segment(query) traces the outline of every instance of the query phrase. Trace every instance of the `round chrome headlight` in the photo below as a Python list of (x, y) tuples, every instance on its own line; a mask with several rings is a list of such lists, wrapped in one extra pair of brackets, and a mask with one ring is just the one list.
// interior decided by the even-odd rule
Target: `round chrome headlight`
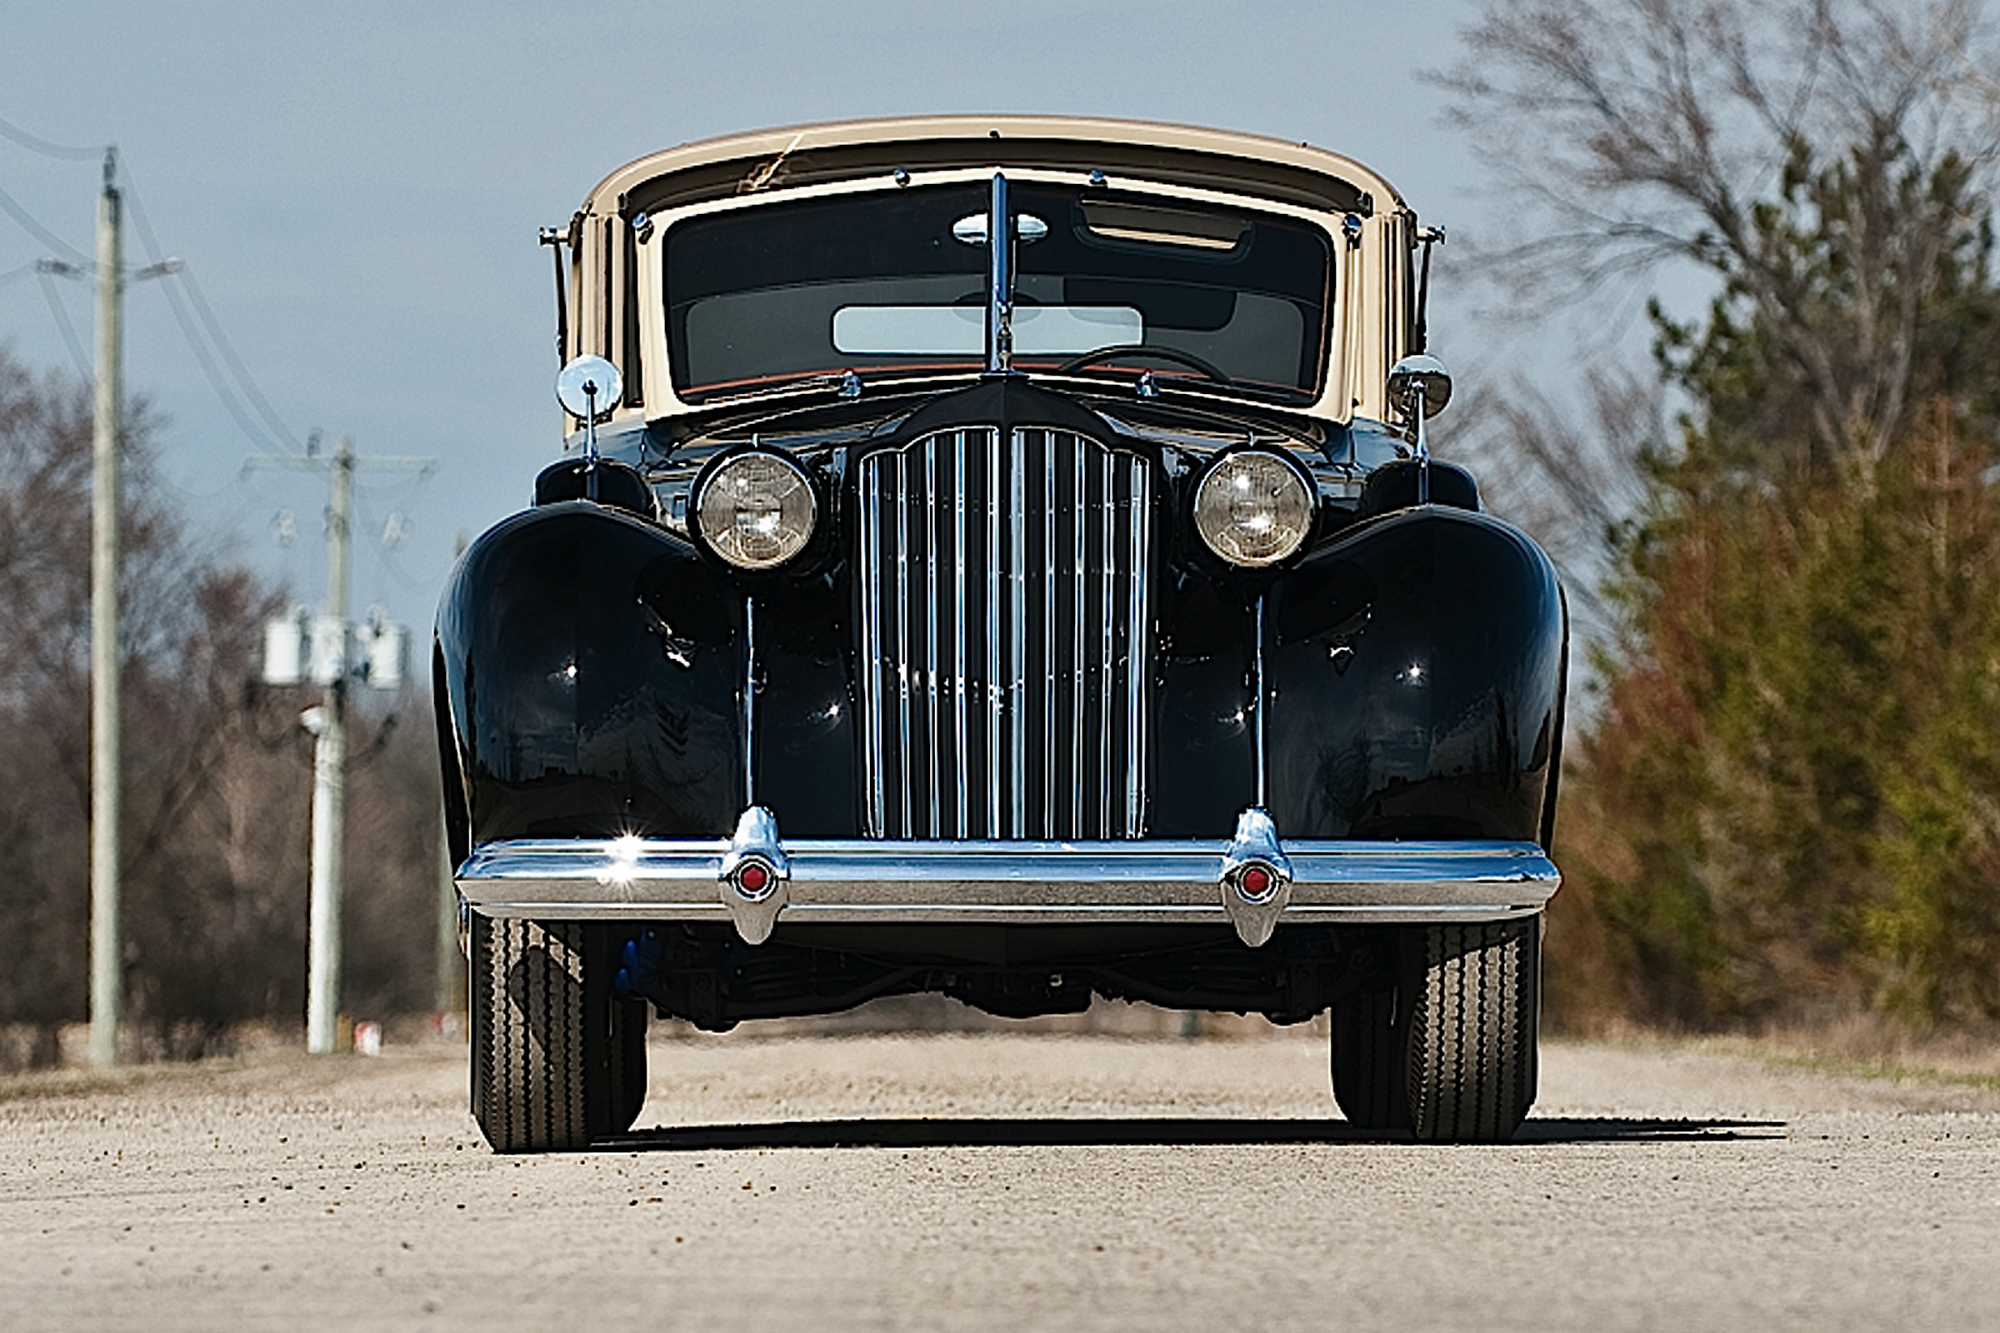
[(1315, 510), (1311, 482), (1299, 467), (1277, 454), (1247, 449), (1221, 456), (1209, 469), (1197, 487), (1193, 508), (1195, 528), (1206, 545), (1216, 554), (1232, 564), (1252, 567), (1267, 566), (1282, 561), (1298, 550), (1310, 534)]
[(749, 570), (769, 570), (795, 557), (809, 542), (816, 523), (816, 500), (808, 477), (798, 465), (780, 454), (756, 451), (736, 454), (717, 463), (703, 481), (694, 503), (695, 520), (702, 538), (712, 551), (730, 564)]

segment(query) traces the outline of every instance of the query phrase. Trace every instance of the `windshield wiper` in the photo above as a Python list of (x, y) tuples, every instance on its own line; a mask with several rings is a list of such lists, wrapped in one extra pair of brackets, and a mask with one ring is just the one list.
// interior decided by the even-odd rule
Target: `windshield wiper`
[(833, 389), (842, 397), (859, 397), (862, 391), (862, 380), (854, 370), (848, 370), (782, 378), (766, 384), (733, 392), (722, 392), (696, 400), (703, 406), (750, 401), (781, 395)]
[(1185, 375), (1159, 374), (1147, 369), (1134, 378), (1099, 367), (1088, 366), (1072, 370), (1058, 368), (1034, 373), (1090, 383), (1094, 392), (1103, 392), (1108, 385), (1128, 386), (1133, 395), (1142, 400), (1154, 400), (1171, 391), (1177, 397), (1185, 394), (1200, 399), (1220, 398), (1233, 399), (1262, 406), (1299, 408), (1310, 401), (1310, 395), (1289, 388)]

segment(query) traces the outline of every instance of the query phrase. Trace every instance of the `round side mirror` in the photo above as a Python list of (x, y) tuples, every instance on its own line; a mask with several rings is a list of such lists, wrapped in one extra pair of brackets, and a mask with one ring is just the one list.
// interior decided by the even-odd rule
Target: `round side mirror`
[(1388, 400), (1404, 412), (1407, 419), (1416, 420), (1416, 399), (1421, 396), (1423, 417), (1433, 417), (1445, 408), (1452, 396), (1452, 379), (1442, 362), (1429, 355), (1417, 354), (1402, 358), (1392, 367), (1388, 380)]
[(622, 375), (613, 363), (599, 356), (582, 356), (571, 361), (560, 371), (556, 381), (556, 395), (560, 403), (572, 416), (590, 424), (607, 419), (623, 397)]

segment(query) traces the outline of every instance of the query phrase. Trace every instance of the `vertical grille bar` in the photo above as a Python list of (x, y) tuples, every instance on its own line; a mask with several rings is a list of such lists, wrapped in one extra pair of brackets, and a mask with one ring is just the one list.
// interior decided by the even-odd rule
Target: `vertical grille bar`
[[(970, 481), (964, 461), (968, 431), (962, 429), (954, 433), (954, 461), (952, 482), (953, 542), (951, 561), (953, 572), (954, 669), (949, 691), (955, 730), (951, 777), (956, 796), (955, 836), (968, 837), (971, 757), (968, 742), (968, 710), (973, 704), (966, 687), (969, 641), (967, 626), (970, 613), (966, 595), (969, 555), (966, 545), (966, 508)], [(990, 564), (990, 557), (981, 552), (980, 560)]]
[[(1099, 753), (1108, 759), (1116, 753), (1112, 723), (1117, 714), (1114, 669), (1116, 599), (1113, 591), (1118, 578), (1116, 535), (1121, 506), (1115, 483), (1116, 458), (1107, 451), (1101, 456), (1101, 537), (1099, 607), (1100, 688), (1097, 692), (1099, 719)], [(1099, 786), (1099, 828), (1108, 830), (1114, 827), (1112, 815), (1114, 795), (1110, 772)]]
[(919, 521), (925, 542), (927, 596), (923, 607), (926, 631), (926, 651), (921, 667), (927, 710), (925, 754), (928, 762), (927, 804), (928, 822), (923, 835), (932, 838), (941, 836), (940, 792), (939, 673), (938, 619), (942, 611), (938, 598), (938, 569), (941, 554), (936, 509), (938, 491), (936, 473), (936, 436), (924, 440), (924, 509), (910, 509), (910, 516)]
[(1000, 497), (1001, 449), (985, 449), (987, 465), (984, 504), (987, 519), (986, 534), (987, 590), (984, 627), (987, 652), (987, 675), (978, 697), (987, 717), (987, 781), (988, 805), (986, 827), (996, 837), (1003, 828), (1004, 791), (1003, 770), (1009, 766), (1001, 744), (1004, 709), (1004, 678), (1002, 674), (1002, 631), (1001, 596), (1004, 553), (1001, 538), (1002, 503)]
[(1130, 507), (1127, 527), (1128, 547), (1125, 563), (1129, 590), (1129, 610), (1124, 624), (1127, 636), (1126, 827), (1132, 837), (1140, 827), (1143, 810), (1142, 786), (1147, 746), (1147, 691), (1150, 684), (1151, 660), (1147, 647), (1155, 641), (1151, 631), (1147, 558), (1147, 518), (1152, 509), (1150, 490), (1151, 474), (1143, 462), (1134, 459), (1130, 466)]
[(906, 456), (900, 453), (895, 456), (895, 509), (897, 599), (895, 605), (897, 658), (895, 663), (899, 695), (900, 746), (897, 753), (897, 769), (884, 775), (900, 794), (900, 821), (898, 827), (906, 837), (912, 827), (912, 785), (910, 767), (913, 704), (910, 679), (911, 637), (909, 632), (908, 541), (906, 512), (908, 505), (908, 469)]
[(1072, 650), (1072, 672), (1069, 682), (1071, 706), (1071, 829), (1084, 827), (1084, 764), (1085, 642), (1103, 627), (1091, 624), (1086, 611), (1085, 585), (1087, 565), (1087, 484), (1081, 440), (1064, 432), (1062, 437), (1069, 446), (1074, 485), (1070, 516), (1073, 553), (1072, 576), (1072, 615), (1069, 627)]
[(910, 838), (1130, 838), (1144, 832), (1150, 669), (1151, 470), (1147, 462), (1066, 430), (969, 428), (946, 431), (862, 459), (856, 472), (858, 623), (870, 638), (857, 669), (866, 823), (873, 836)]
[(885, 724), (882, 712), (888, 657), (879, 591), (882, 578), (883, 536), (881, 518), (882, 504), (879, 486), (870, 486), (861, 493), (863, 528), (861, 533), (858, 577), (864, 593), (864, 613), (860, 620), (865, 635), (866, 677), (859, 699), (869, 827), (878, 829), (886, 826), (886, 785)]
[(1044, 776), (1042, 808), (1041, 837), (1053, 839), (1056, 835), (1056, 713), (1060, 695), (1055, 643), (1057, 571), (1057, 468), (1051, 431), (1034, 433), (1043, 445), (1042, 469), (1045, 481), (1043, 559), (1043, 617), (1041, 622), (1044, 670), (1041, 709), (1043, 721), (1043, 744), (1041, 756)]
[(1011, 791), (1012, 808), (1008, 819), (1012, 838), (1025, 838), (1028, 807), (1027, 792), (1028, 711), (1026, 702), (1027, 636), (1028, 533), (1026, 499), (1026, 445), (1018, 434), (1006, 451), (1008, 461), (1010, 545), (1007, 561), (1010, 589), (1008, 648), (1010, 668), (1009, 678)]

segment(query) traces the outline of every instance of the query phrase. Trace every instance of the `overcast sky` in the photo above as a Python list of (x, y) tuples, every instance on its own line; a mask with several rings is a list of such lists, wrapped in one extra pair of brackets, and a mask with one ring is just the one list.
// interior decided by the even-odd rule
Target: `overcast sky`
[[(589, 187), (616, 165), (670, 144), (758, 127), (849, 117), (944, 111), (1077, 113), (1206, 124), (1312, 142), (1363, 160), (1395, 182), (1424, 219), (1473, 236), (1500, 213), (1476, 164), (1439, 124), (1440, 95), (1419, 73), (1452, 62), (1471, 0), (1418, 4), (1366, 0), (1189, 2), (880, 0), (866, 6), (759, 0), (720, 5), (602, 3), (578, 13), (547, 4), (133, 3), (14, 5), (0, 50), (0, 120), (62, 147), (118, 146), (124, 173), (163, 254), (182, 258), (276, 422), (249, 401), (230, 411), (188, 346), (162, 280), (132, 286), (127, 304), (126, 381), (166, 419), (157, 440), (169, 481), (204, 528), (310, 603), (325, 596), (324, 483), (296, 473), (241, 474), (249, 454), (297, 451), (310, 429), (351, 436), (361, 456), (434, 456), (435, 475), (361, 474), (351, 606), (382, 603), (425, 639), (457, 532), (475, 534), (524, 504), (535, 472), (561, 450), (553, 387), (551, 262), (535, 231), (567, 220)], [(50, 157), (0, 137), (0, 343), (33, 368), (71, 368), (75, 362), (44, 291), (51, 287), (87, 352), (93, 307), (87, 284), (36, 276), (36, 259), (91, 250), (99, 162)], [(1473, 299), (1446, 246), (1440, 257), (1433, 348), (1465, 376), (1482, 358), (1465, 318)], [(154, 259), (128, 226), (128, 263)]]

